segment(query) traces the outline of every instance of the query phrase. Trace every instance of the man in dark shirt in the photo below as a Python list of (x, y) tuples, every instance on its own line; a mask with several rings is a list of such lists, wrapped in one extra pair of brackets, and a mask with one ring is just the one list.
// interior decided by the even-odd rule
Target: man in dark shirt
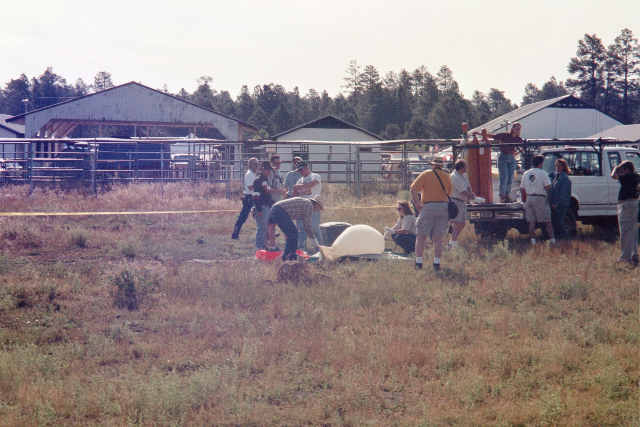
[(265, 245), (266, 243), (267, 223), (273, 201), (271, 194), (272, 190), (269, 184), (270, 175), (273, 171), (269, 161), (263, 161), (260, 174), (253, 184), (254, 197), (255, 217), (257, 227), (256, 236), (256, 249), (266, 249)]
[[(516, 145), (504, 146), (500, 147), (500, 154), (498, 160), (499, 178), (500, 182), (499, 187), (499, 191), (501, 202), (506, 203), (512, 201), (510, 196), (516, 165), (515, 155)], [(509, 133), (501, 133), (493, 135), (488, 134), (488, 136), (493, 138), (495, 143), (506, 144), (521, 144), (523, 141), (520, 136), (522, 126), (518, 123), (514, 123)]]
[(621, 246), (621, 256), (619, 261), (627, 262), (635, 266), (639, 264), (638, 249), (638, 240), (637, 233), (639, 204), (638, 200), (640, 189), (640, 176), (635, 170), (634, 164), (631, 161), (627, 160), (619, 164), (611, 173), (611, 177), (620, 181), (621, 186), (619, 192), (617, 209)]

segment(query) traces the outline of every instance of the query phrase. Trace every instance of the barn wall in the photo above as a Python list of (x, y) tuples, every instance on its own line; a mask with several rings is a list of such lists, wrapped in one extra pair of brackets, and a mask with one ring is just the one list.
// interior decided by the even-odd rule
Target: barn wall
[(522, 124), (522, 136), (525, 138), (579, 138), (588, 137), (594, 134), (618, 125), (622, 123), (594, 109), (586, 109), (578, 108), (574, 109), (562, 108), (546, 108), (518, 121)]
[(26, 115), (26, 138), (35, 137), (36, 133), (51, 119), (68, 119), (110, 121), (184, 123), (193, 123), (212, 124), (228, 139), (234, 140), (238, 138), (240, 130), (238, 122), (220, 115), (202, 109), (195, 106), (135, 84), (120, 87), (101, 93), (83, 98)]

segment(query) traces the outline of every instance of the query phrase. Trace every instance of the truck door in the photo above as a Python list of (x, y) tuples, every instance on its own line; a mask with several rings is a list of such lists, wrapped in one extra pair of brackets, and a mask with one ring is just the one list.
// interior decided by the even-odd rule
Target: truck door
[(579, 215), (582, 216), (607, 215), (607, 211), (611, 208), (609, 201), (609, 180), (604, 178), (601, 171), (597, 152), (593, 151), (576, 151), (573, 164), (569, 163), (572, 170), (571, 182), (572, 180), (572, 191), (578, 198), (580, 202)]

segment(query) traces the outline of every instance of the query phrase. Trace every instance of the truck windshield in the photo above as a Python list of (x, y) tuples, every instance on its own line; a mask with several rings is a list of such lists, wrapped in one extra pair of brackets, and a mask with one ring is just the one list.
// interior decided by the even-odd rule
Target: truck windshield
[(546, 153), (543, 168), (546, 172), (550, 173), (555, 171), (555, 161), (560, 158), (562, 158), (566, 160), (572, 172), (571, 175), (580, 176), (599, 176), (601, 173), (597, 153), (593, 151), (565, 151), (561, 152), (556, 152)]

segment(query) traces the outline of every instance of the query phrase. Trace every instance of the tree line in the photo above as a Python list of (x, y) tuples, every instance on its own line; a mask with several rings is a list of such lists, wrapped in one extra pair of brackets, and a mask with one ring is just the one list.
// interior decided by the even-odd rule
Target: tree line
[[(503, 91), (492, 87), (487, 94), (476, 89), (469, 100), (463, 96), (450, 68), (444, 65), (433, 75), (424, 65), (412, 71), (402, 70), (381, 75), (374, 65), (361, 66), (355, 60), (348, 63), (344, 79), (343, 92), (333, 97), (313, 89), (302, 95), (296, 86), (291, 91), (276, 83), (258, 85), (251, 89), (244, 84), (235, 100), (228, 91), (214, 88), (212, 76), (199, 77), (194, 93), (190, 93), (183, 88), (174, 95), (199, 105), (234, 117), (258, 127), (261, 137), (267, 137), (328, 114), (333, 115), (360, 126), (387, 139), (407, 138), (458, 137), (461, 121), (467, 121), (474, 127), (519, 107), (505, 96)], [(625, 123), (640, 123), (640, 46), (630, 29), (624, 29), (607, 48), (596, 34), (585, 34), (583, 39), (579, 40), (576, 56), (569, 59), (568, 70), (571, 77), (564, 82), (552, 77), (539, 88), (533, 83), (526, 84), (525, 93), (520, 106), (566, 94), (571, 90), (584, 101)], [(112, 77), (108, 72), (100, 71), (89, 84), (78, 78), (72, 85), (48, 67), (40, 76), (29, 79), (25, 74), (9, 81), (0, 92), (0, 113), (14, 115), (112, 87)], [(160, 90), (168, 93), (166, 86)]]

